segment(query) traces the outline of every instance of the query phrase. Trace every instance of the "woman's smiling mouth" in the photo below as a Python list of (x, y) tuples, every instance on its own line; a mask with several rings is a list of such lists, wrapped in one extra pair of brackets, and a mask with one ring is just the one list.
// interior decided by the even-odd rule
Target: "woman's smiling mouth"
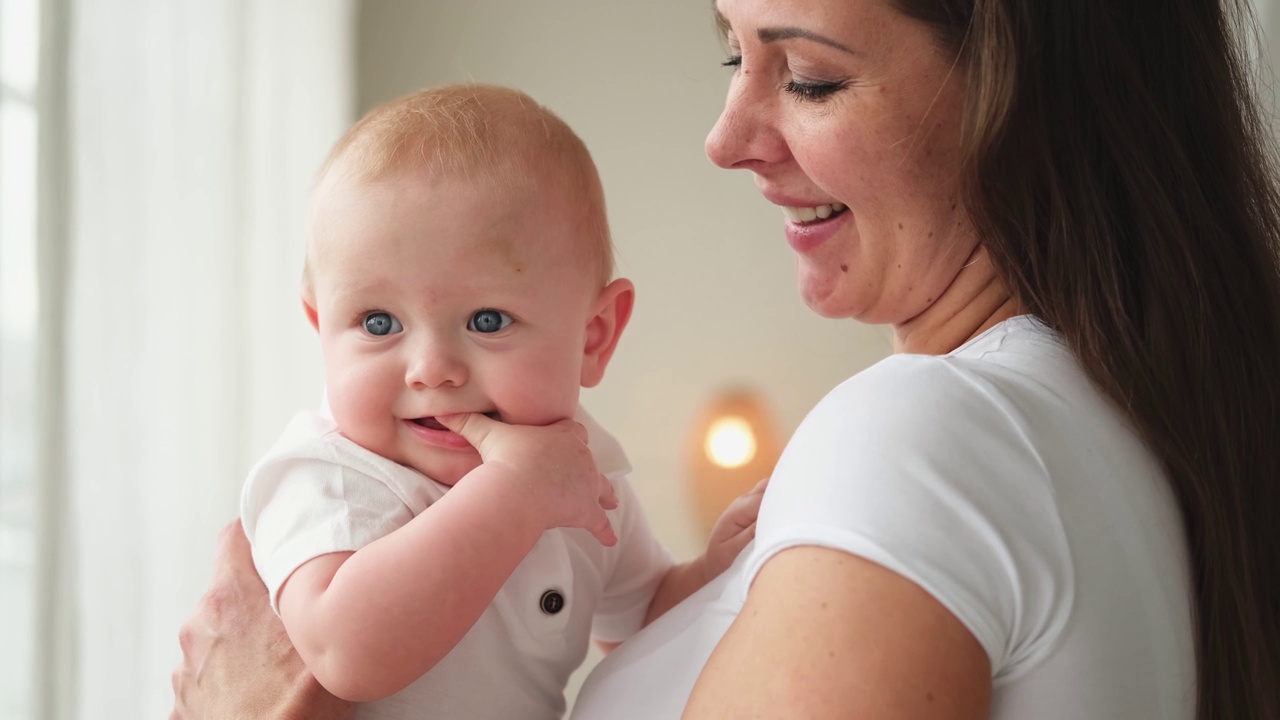
[(846, 211), (846, 206), (842, 203), (837, 202), (826, 204), (810, 207), (781, 206), (785, 217), (790, 221), (795, 223), (804, 224), (827, 219)]

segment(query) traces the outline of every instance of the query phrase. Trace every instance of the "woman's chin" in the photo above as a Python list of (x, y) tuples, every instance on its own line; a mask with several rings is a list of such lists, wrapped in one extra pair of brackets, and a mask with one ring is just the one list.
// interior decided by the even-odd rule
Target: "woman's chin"
[(822, 273), (806, 270), (802, 267), (799, 271), (798, 283), (801, 299), (810, 310), (824, 318), (837, 319), (858, 318), (859, 311), (862, 306), (855, 297), (850, 296), (852, 278), (840, 272), (841, 277), (833, 277), (831, 273)]

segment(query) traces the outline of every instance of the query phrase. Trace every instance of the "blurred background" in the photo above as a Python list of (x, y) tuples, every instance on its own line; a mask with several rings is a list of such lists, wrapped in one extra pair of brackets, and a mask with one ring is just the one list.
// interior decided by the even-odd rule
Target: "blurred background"
[[(891, 352), (887, 330), (816, 318), (794, 292), (792, 255), (781, 235), (781, 213), (758, 196), (748, 174), (720, 172), (703, 157), (703, 139), (718, 115), (729, 76), (707, 2), (586, 0), (0, 0), (0, 591), (0, 719), (105, 720), (166, 717), (171, 706), (170, 671), (178, 659), (177, 630), (208, 582), (215, 535), (235, 515), (242, 477), (295, 411), (316, 406), (322, 386), (319, 349), (297, 301), (307, 196), (312, 175), (341, 131), (371, 106), (425, 86), (466, 80), (522, 88), (573, 126), (591, 149), (603, 177), (621, 274), (637, 283), (637, 309), (602, 386), (585, 392), (583, 404), (624, 443), (635, 469), (632, 480), (657, 534), (680, 560), (696, 556), (720, 502), (767, 471), (779, 445), (826, 390)], [(1269, 0), (1258, 0), (1261, 28), (1275, 22)], [(1261, 67), (1270, 67), (1271, 49), (1260, 41)]]

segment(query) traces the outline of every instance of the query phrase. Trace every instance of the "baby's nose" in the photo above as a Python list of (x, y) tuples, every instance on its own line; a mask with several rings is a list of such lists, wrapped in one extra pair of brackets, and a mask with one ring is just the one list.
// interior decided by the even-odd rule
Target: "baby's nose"
[(466, 383), (468, 376), (466, 365), (458, 355), (440, 347), (436, 347), (413, 358), (406, 369), (406, 385), (412, 389), (425, 389), (446, 386), (458, 387)]

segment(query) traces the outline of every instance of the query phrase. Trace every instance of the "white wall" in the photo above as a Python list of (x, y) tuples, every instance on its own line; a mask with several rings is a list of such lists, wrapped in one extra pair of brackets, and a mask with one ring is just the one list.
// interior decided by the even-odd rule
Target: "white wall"
[(364, 0), (359, 13), (357, 87), (360, 111), (424, 86), (470, 80), (517, 86), (559, 114), (581, 135), (595, 157), (603, 179), (622, 274), (635, 281), (638, 291), (637, 309), (603, 385), (585, 394), (586, 407), (623, 442), (635, 466), (634, 483), (659, 535), (679, 557), (692, 557), (703, 544), (688, 507), (683, 474), (685, 438), (702, 406), (721, 385), (744, 381), (757, 387), (776, 411), (779, 429), (789, 435), (811, 405), (839, 381), (890, 352), (887, 332), (846, 321), (821, 320), (807, 311), (795, 293), (793, 257), (782, 236), (782, 213), (759, 197), (748, 174), (721, 172), (704, 157), (702, 141), (718, 115), (729, 78), (708, 3), (685, 0), (541, 0), (535, 3), (510, 0)]

